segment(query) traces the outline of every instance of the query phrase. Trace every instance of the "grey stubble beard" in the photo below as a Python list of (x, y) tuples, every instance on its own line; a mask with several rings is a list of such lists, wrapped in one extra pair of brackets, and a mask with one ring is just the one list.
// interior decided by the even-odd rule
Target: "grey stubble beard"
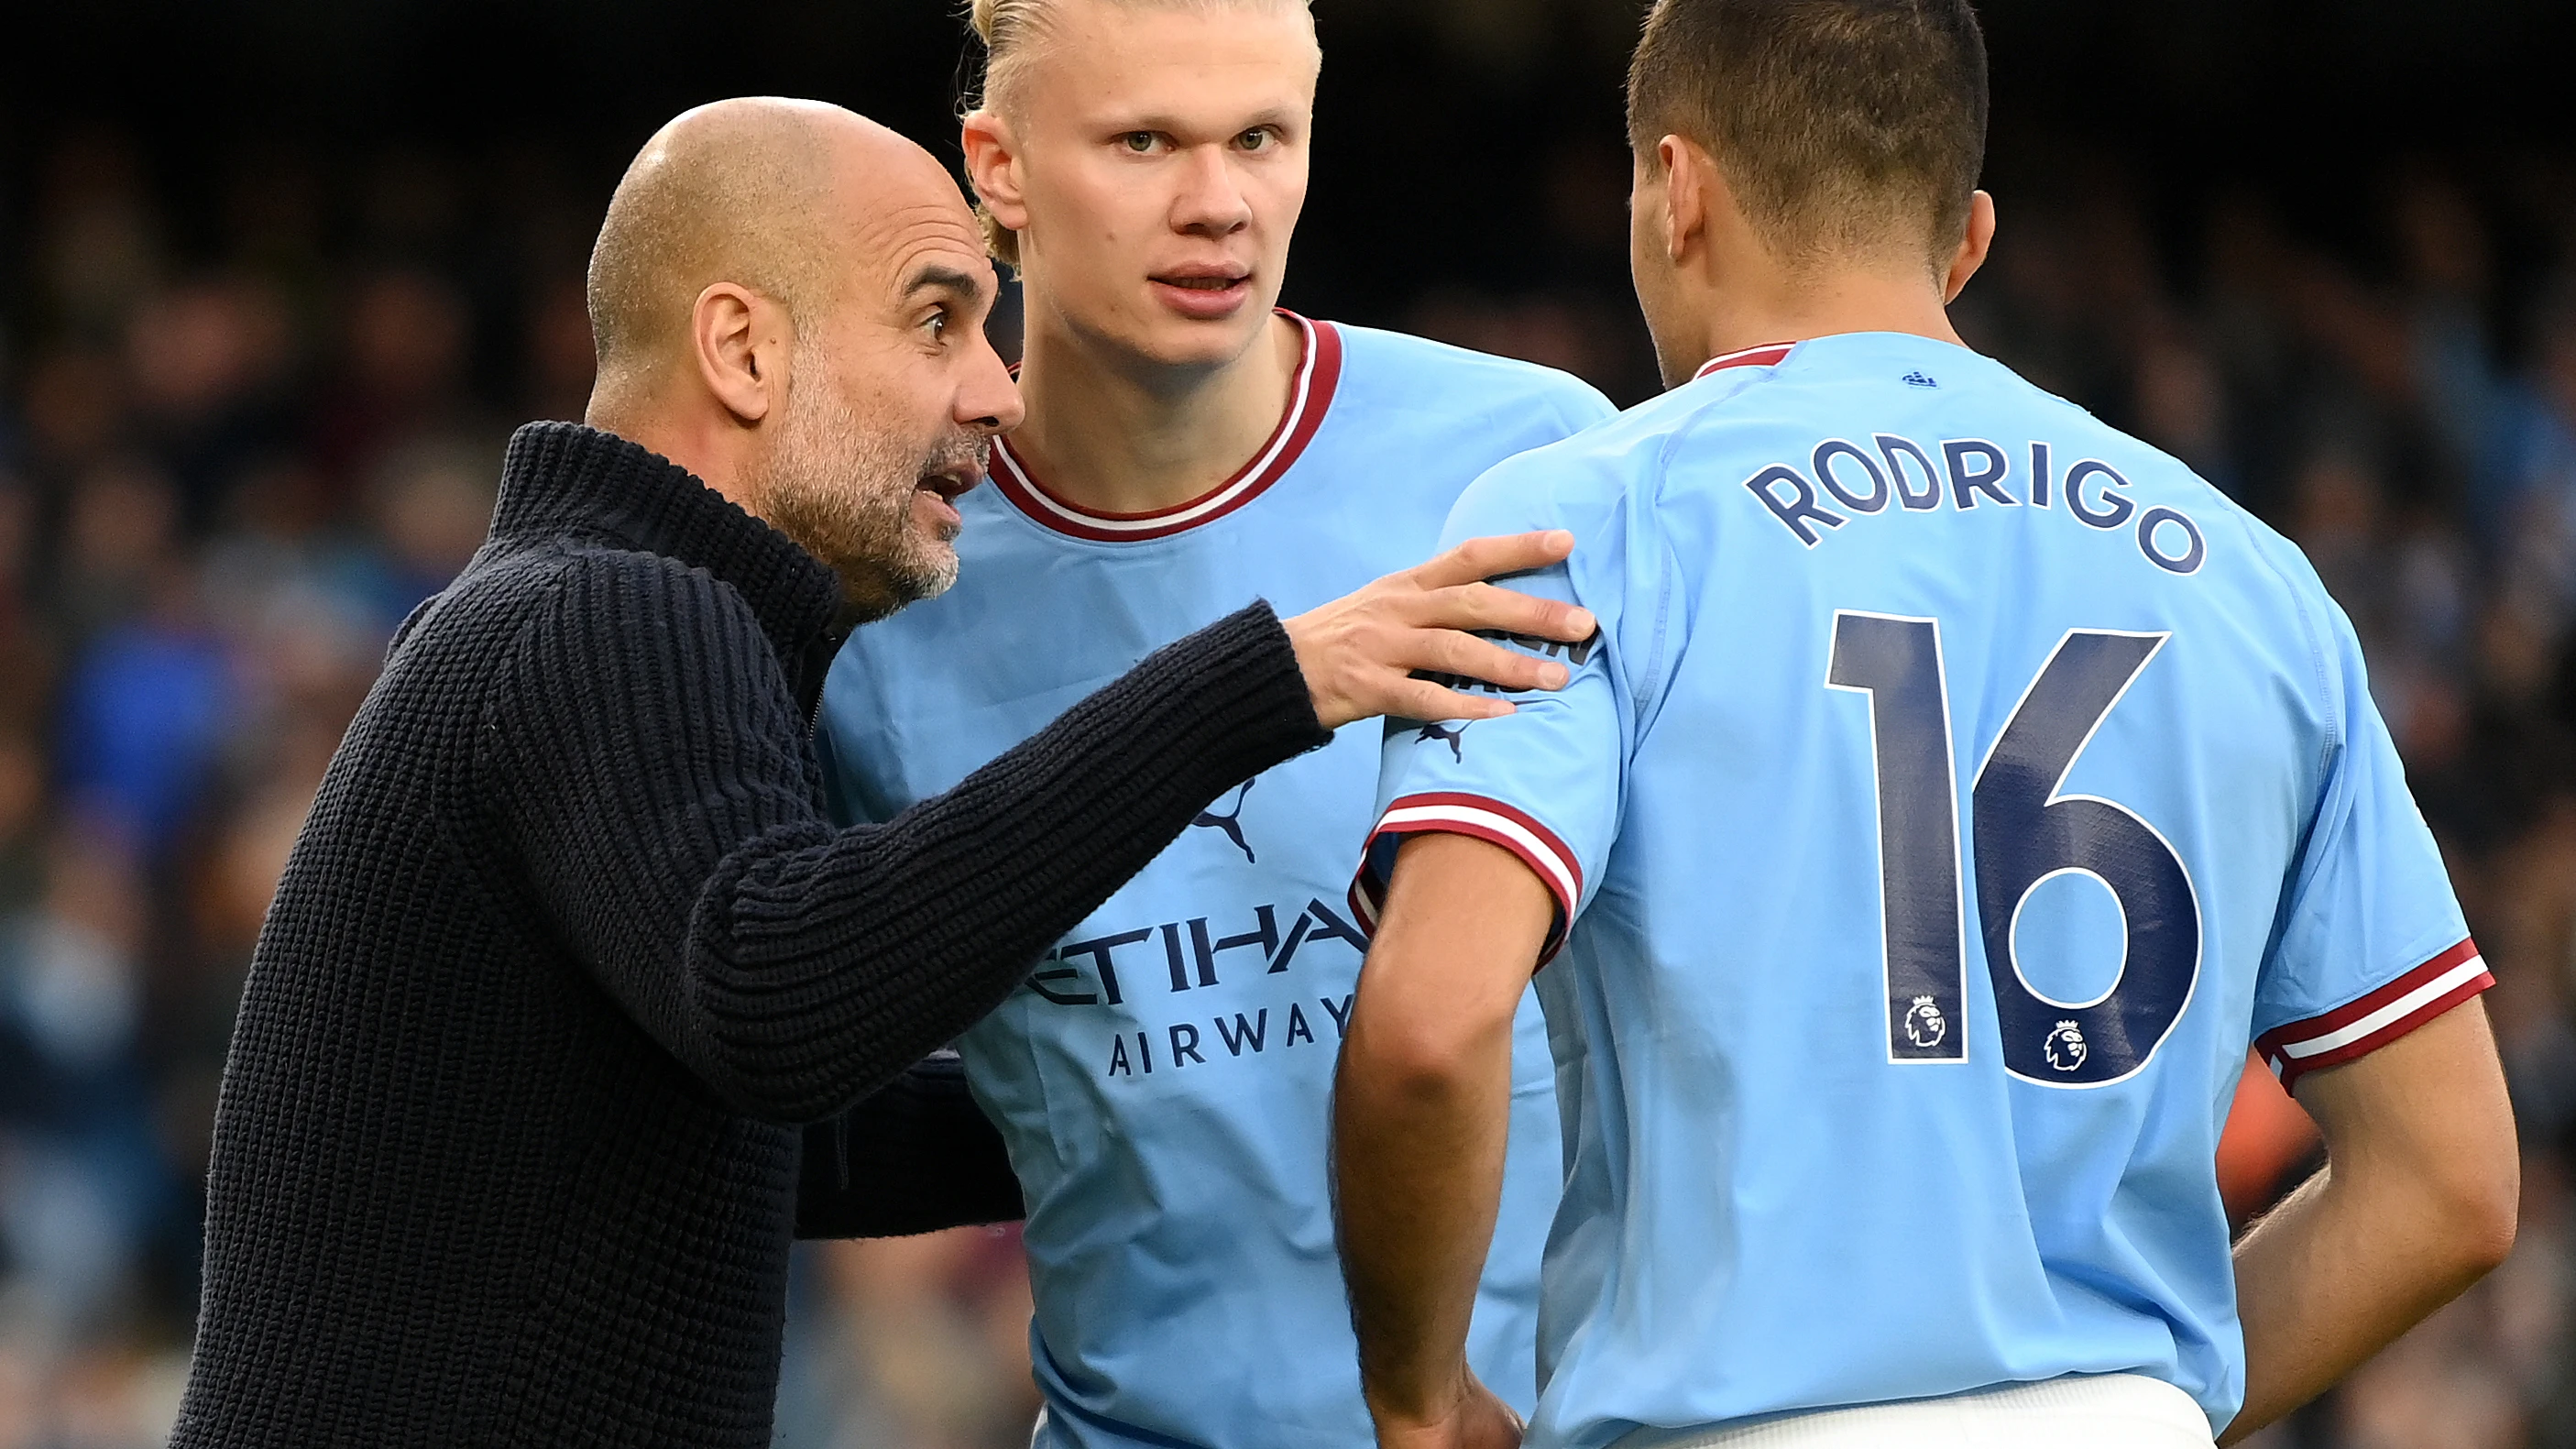
[(982, 440), (959, 432), (926, 457), (888, 428), (873, 427), (830, 390), (816, 386), (788, 399), (790, 411), (765, 468), (760, 494), (767, 521), (840, 574), (847, 623), (857, 624), (884, 617), (910, 604), (944, 593), (955, 581), (959, 567), (951, 528), (935, 539), (924, 535), (913, 523), (914, 497), (922, 476), (963, 461), (981, 462)]

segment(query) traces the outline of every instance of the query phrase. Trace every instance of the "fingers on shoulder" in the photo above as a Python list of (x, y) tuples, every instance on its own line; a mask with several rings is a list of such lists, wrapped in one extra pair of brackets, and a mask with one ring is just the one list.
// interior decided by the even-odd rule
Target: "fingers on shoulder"
[(1469, 583), (1496, 575), (1543, 567), (1561, 560), (1571, 552), (1572, 537), (1562, 529), (1471, 537), (1430, 561), (1417, 571), (1427, 588)]

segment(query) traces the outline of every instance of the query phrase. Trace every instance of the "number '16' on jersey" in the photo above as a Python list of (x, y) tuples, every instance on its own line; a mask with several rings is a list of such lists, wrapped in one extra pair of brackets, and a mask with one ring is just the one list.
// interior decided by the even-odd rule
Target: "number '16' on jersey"
[(1593, 608), (1603, 625), (1563, 692), (1519, 697), (1517, 714), (1444, 732), (1389, 728), (1379, 823), (1353, 897), (1372, 911), (1405, 834), (1466, 832), (1515, 852), (1556, 895), (1560, 915), (1539, 980), (1558, 1066), (1568, 1179), (1543, 1281), (1537, 1446), (1628, 1444), (1755, 1415), (1926, 1396), (2076, 1373), (2141, 1372), (2189, 1391), (2218, 1426), (2242, 1403), (2243, 1355), (2213, 1152), (2249, 1041), (2287, 1078), (2371, 1051), (2490, 985), (2369, 693), (2351, 629), (2297, 551), (2173, 461), (1967, 351), (1920, 337), (1861, 333), (1742, 353), (1614, 422), (1496, 467), (1459, 502), (1448, 537), (1566, 527), (1578, 552), (1528, 585)]

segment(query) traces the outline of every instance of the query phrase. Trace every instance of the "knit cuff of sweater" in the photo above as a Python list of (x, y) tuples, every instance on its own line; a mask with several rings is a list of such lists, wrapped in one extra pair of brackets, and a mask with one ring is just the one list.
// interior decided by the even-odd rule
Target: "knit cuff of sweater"
[(1287, 759), (1329, 743), (1334, 735), (1319, 721), (1290, 636), (1267, 601), (1258, 601), (1150, 655), (1135, 669), (1134, 677), (1156, 681), (1155, 695), (1194, 711), (1187, 733), (1205, 747), (1189, 764), (1209, 798)]

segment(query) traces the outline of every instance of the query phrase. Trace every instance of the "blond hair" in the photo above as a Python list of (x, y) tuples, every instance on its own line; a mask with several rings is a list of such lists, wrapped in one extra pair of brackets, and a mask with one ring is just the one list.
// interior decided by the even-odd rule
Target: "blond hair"
[[(983, 76), (978, 92), (966, 99), (968, 113), (1005, 108), (1016, 76), (1023, 70), (1046, 33), (1048, 17), (1056, 0), (971, 0), (966, 20), (984, 50)], [(1000, 225), (978, 198), (975, 213), (993, 258), (1016, 268), (1019, 260), (1018, 234)], [(1222, 5), (1281, 4), (1290, 0), (1106, 0), (1123, 8), (1212, 9)], [(1311, 0), (1295, 0), (1302, 6), (1311, 6)]]

